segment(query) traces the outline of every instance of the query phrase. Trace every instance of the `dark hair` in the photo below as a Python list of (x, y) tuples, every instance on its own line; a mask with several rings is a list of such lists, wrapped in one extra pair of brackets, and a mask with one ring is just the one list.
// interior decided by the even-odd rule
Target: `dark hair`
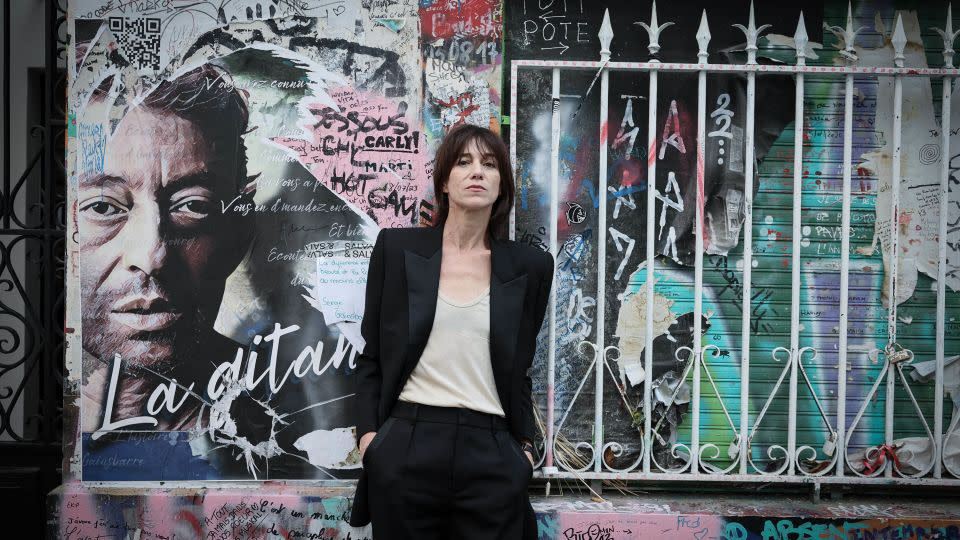
[(462, 124), (451, 129), (444, 137), (436, 152), (434, 163), (433, 178), (434, 190), (437, 200), (437, 205), (432, 226), (442, 226), (446, 221), (449, 211), (449, 199), (443, 192), (443, 188), (448, 180), (450, 173), (468, 144), (475, 143), (493, 154), (500, 174), (500, 185), (499, 194), (493, 205), (487, 231), (493, 238), (504, 239), (508, 237), (509, 218), (515, 195), (515, 183), (507, 149), (502, 139), (489, 129), (469, 124)]
[[(246, 148), (242, 137), (248, 132), (249, 111), (245, 91), (236, 88), (230, 74), (219, 66), (207, 63), (184, 73), (172, 80), (164, 80), (144, 97), (141, 106), (157, 113), (175, 115), (193, 123), (206, 138), (213, 151), (225, 156), (233, 155), (236, 159), (235, 179), (239, 188), (248, 184)], [(94, 91), (91, 97), (92, 102), (106, 100), (113, 81), (112, 76), (104, 80)]]
[(243, 136), (248, 130), (249, 113), (245, 91), (236, 88), (230, 74), (222, 68), (209, 63), (188, 71), (172, 80), (164, 80), (145, 97), (142, 105), (149, 109), (178, 116), (195, 124), (206, 137), (213, 151), (225, 156), (236, 155), (236, 181), (241, 188), (247, 184), (247, 157)]

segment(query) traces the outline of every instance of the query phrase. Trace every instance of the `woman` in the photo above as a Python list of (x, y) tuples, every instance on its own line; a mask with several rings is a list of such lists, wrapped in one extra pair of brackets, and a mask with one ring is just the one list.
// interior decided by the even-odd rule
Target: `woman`
[(371, 254), (362, 331), (366, 346), (358, 358), (357, 435), (363, 468), (352, 507), (351, 525), (362, 526), (372, 521), (374, 539), (492, 539), (515, 540), (536, 538), (536, 523), (526, 492), (533, 468), (532, 442), (535, 430), (529, 370), (548, 301), (554, 266), (551, 254), (506, 239), (515, 186), (506, 148), (500, 138), (488, 129), (466, 125), (451, 129), (437, 150), (433, 180), (438, 202), (434, 227), (381, 230)]

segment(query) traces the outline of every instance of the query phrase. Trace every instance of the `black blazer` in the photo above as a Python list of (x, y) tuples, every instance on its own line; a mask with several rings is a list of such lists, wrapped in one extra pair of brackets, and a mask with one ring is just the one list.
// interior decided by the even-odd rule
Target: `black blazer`
[[(389, 416), (407, 379), (419, 360), (432, 328), (437, 300), (441, 263), (442, 227), (382, 229), (378, 235), (370, 259), (361, 333), (366, 343), (363, 353), (357, 359), (356, 437), (377, 430)], [(533, 247), (512, 241), (491, 239), (490, 324), (490, 354), (496, 388), (512, 435), (518, 440), (525, 439), (534, 440), (535, 427), (531, 394), (532, 383), (528, 372), (534, 356), (537, 336), (543, 322), (553, 278), (554, 262), (550, 254)], [(352, 526), (364, 526), (370, 521), (367, 505), (365, 469), (359, 478), (350, 521)], [(528, 502), (528, 517), (533, 518)]]

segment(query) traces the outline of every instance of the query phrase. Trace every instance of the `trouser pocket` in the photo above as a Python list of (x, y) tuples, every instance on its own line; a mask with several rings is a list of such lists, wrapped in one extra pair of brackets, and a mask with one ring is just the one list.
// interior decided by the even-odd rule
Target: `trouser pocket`
[(382, 444), (383, 440), (388, 436), (390, 430), (395, 423), (395, 417), (389, 417), (380, 427), (376, 433), (374, 438), (367, 447), (362, 460), (364, 466), (368, 460), (371, 453)]

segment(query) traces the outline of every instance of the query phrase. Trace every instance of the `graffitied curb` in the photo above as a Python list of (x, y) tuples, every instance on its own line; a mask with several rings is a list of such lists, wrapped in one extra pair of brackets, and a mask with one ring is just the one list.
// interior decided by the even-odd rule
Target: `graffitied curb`
[[(651, 538), (708, 540), (787, 539), (874, 539), (915, 538), (960, 539), (960, 503), (913, 499), (909, 503), (872, 499), (847, 499), (816, 504), (783, 496), (726, 498), (686, 497), (621, 497), (602, 502), (571, 496), (532, 497), (537, 516), (540, 540), (585, 540)], [(69, 483), (49, 494), (48, 538), (78, 539), (108, 536), (129, 538), (168, 540), (188, 538), (237, 539), (264, 538), (371, 539), (371, 527), (356, 528), (347, 525), (353, 486), (323, 488), (266, 483), (254, 491), (232, 486), (224, 489), (87, 487)]]

